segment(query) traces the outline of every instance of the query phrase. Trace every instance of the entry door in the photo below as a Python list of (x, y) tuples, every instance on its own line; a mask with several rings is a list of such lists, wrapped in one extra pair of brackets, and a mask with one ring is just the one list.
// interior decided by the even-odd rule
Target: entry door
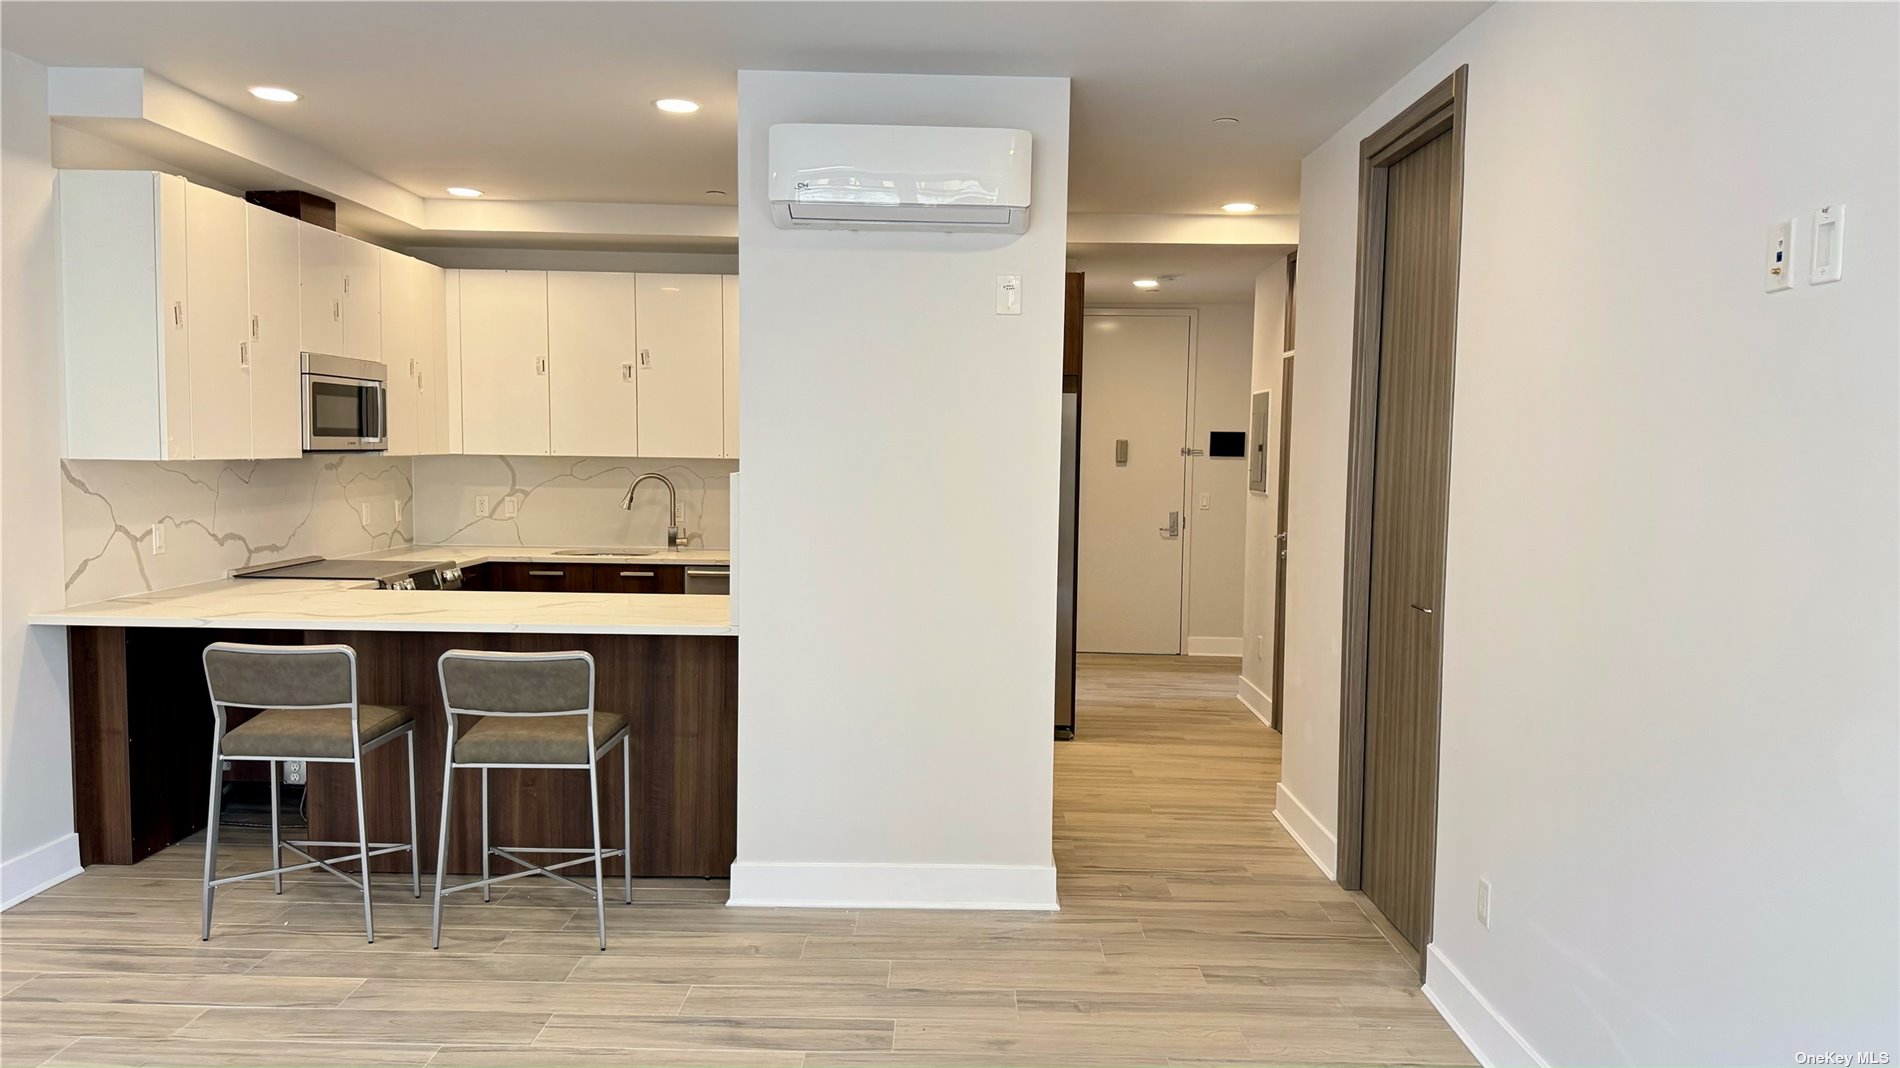
[(1180, 654), (1185, 520), (1188, 377), (1191, 325), (1189, 316), (1090, 314), (1086, 321), (1087, 368), (1082, 381), (1080, 473), (1078, 507), (1077, 648), (1082, 652)]
[(1430, 932), (1438, 752), (1438, 711), (1443, 581), (1451, 417), (1457, 238), (1453, 223), (1458, 192), (1454, 138), (1446, 131), (1390, 165), (1387, 196), (1373, 493), (1368, 652), (1362, 890), (1414, 949), (1422, 950)]

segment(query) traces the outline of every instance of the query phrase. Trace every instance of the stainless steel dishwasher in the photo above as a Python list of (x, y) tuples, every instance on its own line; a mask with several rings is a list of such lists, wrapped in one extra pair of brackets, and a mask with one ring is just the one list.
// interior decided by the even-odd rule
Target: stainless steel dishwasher
[(729, 595), (729, 565), (702, 565), (700, 566), (688, 566), (685, 571), (684, 592), (688, 594), (721, 595)]

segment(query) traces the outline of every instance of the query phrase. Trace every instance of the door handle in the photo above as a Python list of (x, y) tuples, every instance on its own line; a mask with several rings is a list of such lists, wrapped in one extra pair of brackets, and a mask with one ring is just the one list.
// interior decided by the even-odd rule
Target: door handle
[(642, 348), (639, 352), (639, 362), (642, 367), (651, 367), (651, 361), (650, 350)]
[(1412, 604), (1409, 606), (1413, 609), (1428, 615), (1434, 614), (1434, 609), (1417, 604)]
[(634, 378), (634, 364), (630, 362), (621, 364), (623, 381), (631, 382)]
[(248, 349), (248, 342), (240, 342), (240, 366), (248, 370), (250, 363)]
[(251, 336), (253, 340), (259, 339), (259, 317), (255, 314), (251, 316)]
[(1178, 537), (1180, 532), (1180, 513), (1178, 510), (1169, 512), (1168, 524), (1158, 529), (1162, 534), (1169, 538)]

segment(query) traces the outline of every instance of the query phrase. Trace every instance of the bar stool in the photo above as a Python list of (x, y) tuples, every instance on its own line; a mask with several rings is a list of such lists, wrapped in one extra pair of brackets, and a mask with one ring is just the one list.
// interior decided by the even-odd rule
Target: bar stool
[[(412, 893), (420, 898), (413, 714), (409, 708), (359, 703), (355, 651), (348, 645), (274, 646), (219, 642), (206, 646), (203, 659), (215, 720), (205, 861), (202, 940), (209, 940), (215, 887), (270, 875), (276, 892), (282, 894), (282, 874), (320, 867), (362, 891), (367, 941), (374, 941), (368, 858), (405, 850), (411, 853)], [(357, 841), (285, 840), (281, 838), (278, 764), (286, 760), (353, 765), (358, 833)], [(272, 868), (215, 879), (223, 761), (267, 761), (270, 772)], [(410, 843), (370, 843), (367, 839), (363, 755), (401, 736), (407, 741)], [(228, 708), (262, 708), (257, 716), (226, 731)], [(354, 847), (357, 852), (321, 860), (306, 850), (316, 847)], [(353, 878), (335, 865), (358, 860), (360, 878)], [(286, 848), (306, 861), (283, 866), (281, 853)]]
[[(592, 861), (600, 949), (606, 950), (603, 860), (614, 855), (625, 858), (625, 901), (632, 904), (631, 744), (625, 716), (595, 710), (595, 662), (588, 652), (519, 653), (448, 650), (438, 660), (438, 671), (449, 727), (446, 750), (433, 922), (434, 948), (440, 947), (442, 903), (445, 894), (479, 886), (487, 902), (491, 885), (538, 873), (588, 892), (590, 888), (556, 870)], [(488, 772), (493, 769), (587, 769), (593, 846), (589, 849), (489, 844)], [(446, 886), (452, 783), (457, 768), (481, 769), (482, 878)], [(623, 768), (623, 849), (602, 850), (598, 761), (617, 745), (621, 747)], [(530, 863), (520, 853), (581, 854), (575, 858), (543, 866)], [(491, 857), (498, 857), (527, 869), (491, 879)], [(479, 720), (463, 732), (457, 719), (464, 716)]]

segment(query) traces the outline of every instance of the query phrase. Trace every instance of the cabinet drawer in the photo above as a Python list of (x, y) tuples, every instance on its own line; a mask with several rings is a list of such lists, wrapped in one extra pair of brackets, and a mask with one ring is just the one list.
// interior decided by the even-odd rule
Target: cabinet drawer
[(593, 588), (592, 565), (493, 562), (487, 565), (483, 577), (486, 589), (505, 591), (551, 592), (591, 592)]
[(594, 591), (605, 593), (682, 593), (684, 588), (684, 568), (676, 565), (633, 564), (594, 565)]

